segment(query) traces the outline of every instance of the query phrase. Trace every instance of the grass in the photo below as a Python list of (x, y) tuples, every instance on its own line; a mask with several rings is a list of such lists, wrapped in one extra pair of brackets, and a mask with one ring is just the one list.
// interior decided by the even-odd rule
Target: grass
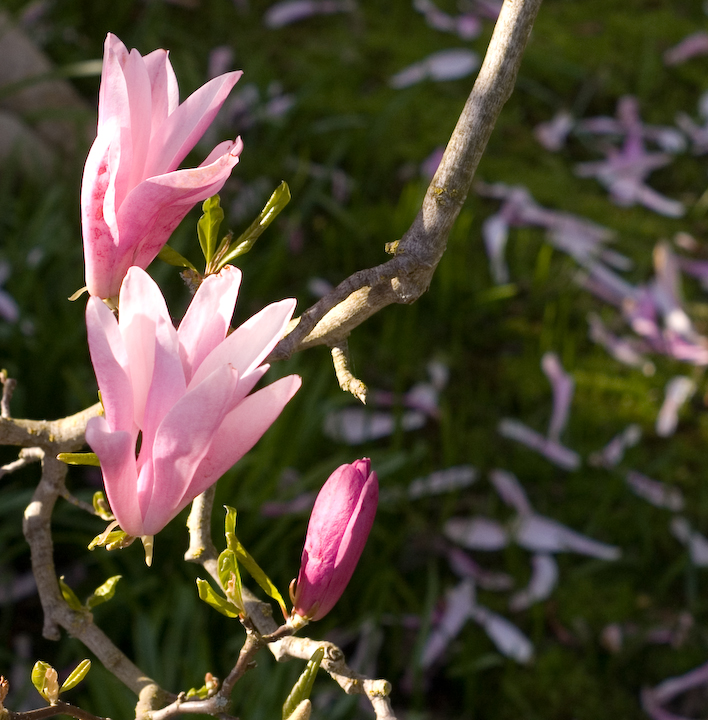
[[(574, 283), (575, 263), (546, 244), (540, 230), (513, 230), (508, 249), (511, 285), (494, 287), (480, 238), (481, 224), (499, 204), (473, 195), (466, 202), (428, 293), (411, 307), (389, 307), (351, 334), (354, 371), (372, 388), (402, 393), (426, 378), (426, 364), (435, 357), (449, 364), (451, 381), (441, 396), (439, 421), (353, 448), (326, 438), (321, 427), (328, 410), (357, 404), (338, 390), (326, 348), (315, 348), (273, 368), (273, 376), (299, 372), (304, 387), (255, 449), (219, 482), (217, 503), (239, 507), (239, 536), (283, 590), (297, 571), (307, 515), (267, 519), (258, 512), (262, 503), (317, 489), (336, 466), (369, 455), (385, 489), (404, 487), (414, 478), (454, 465), (473, 464), (483, 475), (473, 487), (439, 497), (382, 504), (371, 538), (348, 590), (332, 613), (311, 629), (314, 636), (335, 638), (352, 658), (362, 626), (373, 622), (381, 636), (374, 672), (392, 681), (399, 717), (434, 720), (641, 718), (639, 690), (704, 662), (708, 642), (705, 571), (694, 568), (668, 530), (670, 515), (629, 494), (622, 475), (629, 467), (680, 487), (688, 499), (687, 516), (699, 530), (708, 523), (703, 372), (658, 356), (653, 377), (620, 365), (587, 339), (586, 313), (608, 310)], [(251, 220), (230, 221), (228, 208), (251, 186), (267, 195), (284, 178), (290, 185), (294, 201), (241, 264), (245, 277), (236, 320), (243, 319), (271, 301), (294, 295), (303, 309), (314, 300), (306, 284), (314, 276), (336, 283), (355, 270), (384, 261), (383, 245), (401, 236), (412, 220), (426, 186), (416, 168), (450, 133), (470, 86), (470, 79), (391, 90), (386, 79), (423, 55), (464, 43), (428, 27), (408, 1), (362, 3), (357, 13), (316, 17), (277, 31), (265, 28), (260, 19), (269, 3), (204, 0), (192, 8), (155, 0), (97, 3), (54, 1), (31, 31), (58, 66), (99, 57), (106, 31), (143, 52), (169, 47), (183, 96), (204, 82), (210, 50), (229, 45), (245, 78), (265, 99), (273, 81), (296, 100), (287, 116), (243, 129), (220, 119), (217, 139), (243, 134), (246, 150), (222, 196), (228, 222), (237, 232)], [(505, 109), (478, 172), (478, 179), (526, 185), (541, 204), (585, 216), (618, 232), (617, 249), (635, 260), (634, 283), (650, 277), (653, 244), (682, 230), (701, 240), (706, 229), (705, 210), (695, 203), (705, 190), (704, 160), (685, 155), (651, 178), (655, 188), (690, 205), (686, 219), (666, 219), (640, 208), (617, 208), (594, 181), (575, 178), (572, 165), (595, 156), (578, 140), (557, 156), (541, 150), (531, 129), (564, 106), (584, 117), (613, 113), (619, 96), (636, 94), (646, 123), (671, 124), (677, 110), (694, 115), (708, 66), (704, 57), (667, 70), (660, 53), (707, 21), (699, 5), (647, 0), (620, 3), (547, 1), (540, 14), (515, 93)], [(17, 417), (61, 417), (95, 401), (95, 386), (85, 346), (82, 303), (65, 300), (82, 283), (78, 198), (82, 157), (74, 157), (44, 182), (30, 181), (7, 165), (0, 175), (0, 254), (14, 269), (5, 287), (22, 307), (23, 326), (0, 323), (0, 358), (19, 383), (12, 410)], [(417, 666), (431, 618), (446, 591), (458, 581), (440, 552), (442, 526), (453, 515), (508, 516), (483, 474), (496, 466), (516, 472), (537, 510), (624, 551), (614, 565), (572, 555), (560, 557), (560, 584), (549, 600), (512, 616), (506, 609), (507, 596), (479, 590), (479, 601), (514, 621), (536, 645), (536, 660), (525, 668), (500, 655), (478, 626), (468, 623), (433, 670), (423, 674)], [(157, 538), (155, 567), (145, 569), (138, 546), (119, 553), (84, 550), (103, 525), (64, 503), (54, 523), (58, 567), (72, 572), (80, 598), (112, 574), (124, 575), (114, 600), (96, 610), (96, 620), (139, 665), (174, 692), (202, 684), (205, 671), (224, 678), (238, 651), (242, 630), (196, 600), (196, 569), (180, 560), (187, 544), (183, 523), (175, 521)], [(499, 419), (513, 416), (541, 430), (551, 415), (551, 392), (538, 364), (548, 350), (557, 352), (578, 386), (564, 442), (586, 457), (632, 421), (643, 427), (644, 439), (613, 472), (589, 466), (568, 474), (495, 433)], [(18, 663), (17, 638), (30, 637), (31, 655), (68, 669), (87, 654), (75, 641), (44, 642), (38, 600), (31, 595), (0, 613), (0, 673)], [(37, 475), (32, 468), (1, 479), (0, 574), (10, 579), (27, 572), (30, 561), (20, 533), (20, 512)], [(245, 720), (275, 716), (298, 672), (294, 663), (280, 666), (265, 658), (236, 688), (237, 712)], [(109, 717), (131, 717), (133, 697), (96, 667), (73, 696), (82, 706)], [(656, 438), (653, 427), (669, 377), (690, 374), (700, 385), (672, 438)], [(316, 687), (316, 718), (370, 717), (370, 713), (322, 678)], [(646, 644), (646, 632), (688, 610), (696, 621), (682, 647)], [(529, 579), (528, 553), (515, 548), (474, 557), (482, 564), (512, 573), (520, 587)], [(332, 195), (330, 180), (309, 172), (309, 163), (348, 174), (352, 196), (342, 203)], [(172, 245), (197, 262), (196, 210), (177, 231)], [(618, 653), (610, 653), (601, 641), (602, 628), (616, 621), (636, 628)], [(172, 268), (154, 266), (176, 316), (185, 295)], [(78, 470), (69, 476), (73, 492), (87, 499), (101, 481), (96, 472)], [(89, 103), (96, 103), (97, 78), (74, 80)], [(687, 282), (696, 317), (705, 316), (705, 296)], [(6, 6), (19, 16), (28, 4), (22, 0), (7, 0)], [(483, 53), (491, 27), (471, 47)], [(40, 247), (41, 261), (28, 265), (27, 252)], [(191, 159), (198, 164), (210, 148), (200, 147)], [(215, 512), (217, 545), (224, 519)], [(438, 4), (455, 13), (454, 2)]]

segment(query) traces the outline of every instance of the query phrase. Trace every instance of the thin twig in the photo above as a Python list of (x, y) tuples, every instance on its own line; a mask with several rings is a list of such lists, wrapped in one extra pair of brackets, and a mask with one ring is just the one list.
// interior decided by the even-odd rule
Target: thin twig
[(40, 461), (44, 455), (42, 448), (23, 448), (19, 454), (19, 459), (0, 467), (0, 478), (5, 475), (12, 473), (32, 463)]
[(110, 720), (93, 714), (78, 707), (62, 701), (59, 701), (49, 706), (32, 710), (16, 712), (9, 711), (3, 717), (4, 720), (41, 720), (58, 715), (67, 715), (75, 718), (78, 720)]
[(341, 389), (346, 392), (349, 392), (356, 397), (365, 405), (368, 391), (366, 385), (360, 380), (354, 376), (350, 369), (350, 360), (347, 341), (344, 341), (331, 348), (331, 351), (335, 373)]
[(202, 700), (187, 700), (182, 694), (171, 704), (159, 710), (154, 711), (149, 714), (149, 720), (165, 720), (179, 714), (204, 714), (225, 717), (224, 713), (229, 708), (231, 701), (231, 694), (236, 684), (252, 665), (254, 656), (266, 643), (259, 633), (255, 631), (250, 622), (247, 619), (244, 623), (246, 630), (246, 639), (235, 665), (217, 693), (212, 696)]
[(4, 369), (0, 371), (0, 382), (3, 386), (2, 395), (0, 401), (0, 416), (3, 418), (10, 418), (10, 404), (13, 393), (17, 383), (15, 379), (8, 377), (7, 371)]

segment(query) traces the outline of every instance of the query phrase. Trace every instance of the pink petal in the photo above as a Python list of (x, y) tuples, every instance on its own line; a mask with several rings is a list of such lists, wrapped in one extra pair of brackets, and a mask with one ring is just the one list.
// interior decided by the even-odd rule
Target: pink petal
[(213, 120), (229, 93), (243, 73), (239, 71), (225, 74), (208, 82), (198, 89), (167, 118), (160, 128), (158, 137), (155, 137), (146, 160), (144, 178), (156, 176), (175, 170), (202, 136)]
[(201, 493), (220, 477), (250, 450), (275, 420), (301, 385), (301, 377), (292, 374), (277, 381), (249, 396), (228, 414), (213, 437), (207, 453), (194, 474), (194, 480), (189, 490), (195, 496)]
[(93, 297), (88, 300), (86, 315), (89, 348), (92, 362), (101, 392), (101, 397), (109, 427), (115, 430), (133, 430), (134, 424), (133, 396), (128, 359), (117, 322), (113, 314), (103, 302), (97, 298)]
[(126, 431), (111, 432), (106, 419), (101, 417), (94, 417), (88, 421), (86, 429), (86, 441), (100, 459), (106, 492), (111, 509), (123, 530), (130, 535), (139, 536), (143, 535), (142, 517), (139, 509), (137, 490), (137, 472), (135, 458), (135, 435)]
[(233, 397), (238, 384), (238, 373), (230, 366), (223, 366), (197, 387), (174, 402), (158, 429), (152, 447), (152, 461), (154, 470), (155, 484), (144, 518), (145, 534), (155, 534), (176, 514), (177, 510), (193, 499), (199, 492), (192, 493), (191, 488), (197, 467), (210, 449), (210, 442), (233, 404)]
[(150, 81), (152, 106), (151, 126), (152, 130), (151, 139), (155, 138), (160, 131), (163, 121), (179, 106), (179, 91), (176, 77), (170, 61), (168, 52), (162, 49), (158, 49), (143, 57)]
[(201, 364), (194, 375), (193, 382), (199, 383), (217, 367), (226, 363), (233, 365), (242, 376), (249, 373), (262, 362), (281, 338), (294, 311), (296, 302), (294, 299), (287, 299), (269, 305), (241, 325), (208, 355)]
[(210, 275), (200, 285), (179, 326), (178, 333), (180, 344), (180, 354), (188, 384), (194, 373), (206, 356), (226, 338), (235, 306), (242, 277), (241, 270), (227, 264), (217, 275)]
[(117, 222), (122, 229), (121, 246), (135, 248), (122, 259), (124, 265), (134, 264), (145, 267), (155, 258), (169, 236), (195, 203), (203, 200), (220, 191), (234, 166), (238, 163), (242, 143), (236, 142), (230, 145), (231, 149), (209, 165), (196, 168), (179, 170), (145, 180), (131, 190), (118, 211)]
[[(167, 343), (170, 333), (171, 322), (164, 299), (157, 285), (141, 268), (133, 267), (128, 272), (122, 284), (120, 295), (120, 317), (119, 324), (125, 345), (132, 380), (135, 418), (135, 424), (142, 428), (145, 407), (153, 377), (156, 337), (158, 322)], [(174, 352), (178, 355), (178, 344), (176, 332), (172, 327)]]

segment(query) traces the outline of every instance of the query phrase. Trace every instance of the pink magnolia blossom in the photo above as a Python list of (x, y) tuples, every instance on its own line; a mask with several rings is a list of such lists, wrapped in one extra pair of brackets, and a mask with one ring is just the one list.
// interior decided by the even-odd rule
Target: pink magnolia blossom
[(361, 459), (341, 466), (333, 472), (318, 495), (309, 521), (301, 565), (293, 598), (293, 615), (308, 620), (318, 620), (325, 616), (337, 602), (349, 582), (364, 547), (374, 520), (378, 499), (378, 481), (376, 473), (371, 471), (369, 459)]
[[(92, 296), (86, 309), (89, 347), (106, 415), (90, 419), (86, 431), (87, 442), (99, 457), (108, 499), (116, 519), (126, 534), (142, 537), (154, 535), (248, 451), (274, 421), (302, 383), (298, 375), (287, 376), (249, 395), (269, 366), (261, 364), (283, 334), (296, 304), (291, 298), (269, 305), (226, 337), (240, 285), (241, 271), (228, 265), (219, 274), (207, 277), (199, 288), (177, 330), (173, 326), (164, 300), (155, 282), (140, 268), (130, 267), (121, 287), (119, 321), (100, 299)], [(136, 442), (141, 445), (136, 459)]]
[(208, 128), (230, 91), (241, 76), (241, 72), (230, 72), (210, 81), (196, 91), (184, 103), (179, 104), (177, 81), (166, 50), (157, 50), (143, 57), (135, 49), (129, 52), (118, 38), (109, 33), (106, 40), (99, 99), (97, 136), (89, 153), (84, 170), (81, 197), (81, 209), (87, 285), (90, 294), (105, 298), (117, 296), (124, 276), (131, 264), (145, 268), (157, 255), (181, 220), (192, 207), (220, 190), (239, 159), (242, 148), (241, 138), (219, 144), (197, 169), (176, 169)]

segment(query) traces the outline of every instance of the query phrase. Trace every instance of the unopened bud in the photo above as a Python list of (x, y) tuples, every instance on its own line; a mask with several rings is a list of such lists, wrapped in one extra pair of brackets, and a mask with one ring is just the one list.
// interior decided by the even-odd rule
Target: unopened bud
[(46, 699), (53, 705), (58, 701), (59, 693), (59, 689), (57, 672), (53, 667), (49, 667), (45, 673), (43, 693)]
[(305, 699), (299, 704), (287, 720), (309, 720), (311, 714), (312, 706), (310, 699)]

